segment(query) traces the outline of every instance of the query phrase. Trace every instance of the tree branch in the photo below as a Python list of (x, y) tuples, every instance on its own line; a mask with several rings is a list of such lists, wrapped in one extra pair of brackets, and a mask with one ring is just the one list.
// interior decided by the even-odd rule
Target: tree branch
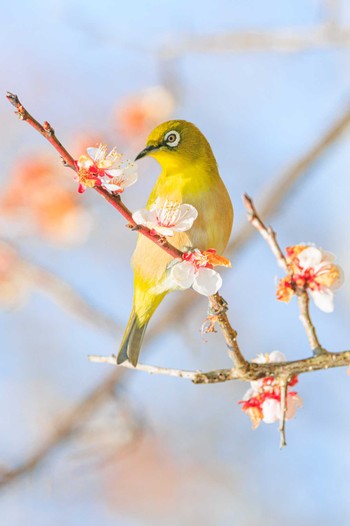
[[(324, 353), (304, 359), (285, 362), (256, 363), (252, 362), (248, 362), (245, 370), (236, 368), (218, 369), (205, 372), (176, 369), (138, 363), (136, 367), (126, 362), (117, 367), (137, 370), (149, 373), (186, 379), (191, 381), (196, 384), (202, 384), (223, 383), (229, 381), (238, 380), (246, 382), (254, 381), (268, 377), (277, 378), (275, 379), (291, 378), (299, 375), (332, 368), (346, 367), (350, 365), (350, 350), (346, 350), (342, 352), (330, 352)], [(105, 363), (116, 366), (117, 362), (115, 356), (107, 356), (89, 355), (89, 361), (96, 363)]]
[(280, 449), (284, 448), (287, 445), (286, 440), (285, 429), (286, 417), (287, 407), (288, 385), (288, 377), (282, 376), (280, 379), (281, 406), (281, 412), (279, 425), (280, 439)]
[[(150, 229), (143, 225), (138, 225), (132, 217), (132, 214), (122, 201), (119, 195), (111, 194), (101, 186), (96, 186), (92, 188), (105, 198), (128, 222), (132, 229), (136, 230), (143, 235), (159, 246), (170, 255), (175, 258), (182, 258), (182, 252), (166, 241), (166, 239), (156, 234), (152, 233)], [(56, 136), (52, 127), (45, 121), (42, 126), (27, 110), (21, 103), (16, 95), (8, 92), (6, 96), (10, 103), (16, 108), (16, 112), (20, 120), (24, 120), (44, 137), (54, 147), (61, 157), (65, 165), (77, 172), (74, 159), (62, 145)]]
[(258, 214), (252, 199), (247, 195), (249, 194), (244, 194), (243, 199), (243, 203), (247, 211), (248, 215), (248, 220), (252, 225), (260, 233), (263, 238), (267, 243), (276, 259), (279, 266), (284, 269), (287, 274), (289, 271), (288, 265), (285, 257), (277, 241), (276, 233), (274, 231), (271, 226), (267, 227), (266, 226), (261, 219)]
[[(290, 272), (288, 263), (278, 243), (276, 234), (270, 226), (268, 227), (263, 223), (256, 210), (252, 200), (246, 193), (243, 197), (243, 202), (248, 214), (248, 219), (266, 241), (275, 257), (279, 266), (283, 268), (288, 275)], [(298, 290), (297, 292), (299, 311), (300, 309), (300, 319), (306, 332), (307, 338), (314, 355), (321, 353), (327, 352), (321, 345), (317, 336), (316, 330), (311, 319), (309, 308), (309, 297), (307, 291), (303, 290)]]
[(312, 351), (314, 355), (327, 352), (321, 345), (317, 336), (316, 330), (311, 319), (309, 308), (309, 295), (305, 290), (297, 294), (300, 315), (299, 317), (302, 323), (306, 333)]

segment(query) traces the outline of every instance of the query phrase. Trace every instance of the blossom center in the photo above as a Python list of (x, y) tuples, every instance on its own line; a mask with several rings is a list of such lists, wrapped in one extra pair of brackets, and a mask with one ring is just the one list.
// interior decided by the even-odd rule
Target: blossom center
[(213, 265), (209, 263), (209, 261), (208, 257), (201, 252), (196, 250), (197, 251), (189, 252), (185, 252), (182, 257), (186, 261), (190, 261), (197, 272), (200, 268), (208, 268), (212, 269)]
[(158, 226), (170, 228), (176, 226), (176, 225), (180, 218), (180, 204), (174, 202), (166, 201), (165, 202), (162, 207), (156, 210), (156, 219)]

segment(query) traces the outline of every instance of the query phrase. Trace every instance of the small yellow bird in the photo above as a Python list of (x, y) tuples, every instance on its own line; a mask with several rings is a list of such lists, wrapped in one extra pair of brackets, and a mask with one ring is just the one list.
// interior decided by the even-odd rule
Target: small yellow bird
[[(233, 210), (231, 201), (225, 186), (219, 175), (216, 161), (209, 143), (197, 127), (191, 123), (183, 120), (172, 120), (157, 126), (148, 137), (145, 149), (140, 152), (135, 161), (147, 155), (154, 157), (160, 163), (162, 170), (150, 195), (147, 205), (148, 211), (156, 200), (176, 204), (186, 203), (196, 208), (198, 216), (193, 225), (187, 232), (174, 232), (173, 237), (167, 237), (168, 241), (178, 248), (193, 247), (202, 250), (213, 248), (221, 255), (228, 242), (231, 232), (233, 220)], [(134, 290), (133, 307), (119, 351), (117, 359), (118, 364), (128, 361), (137, 366), (140, 349), (148, 322), (165, 295), (176, 287), (170, 288), (166, 278), (168, 273), (167, 268), (173, 258), (145, 236), (139, 235), (136, 248), (132, 258), (132, 266), (134, 270)]]

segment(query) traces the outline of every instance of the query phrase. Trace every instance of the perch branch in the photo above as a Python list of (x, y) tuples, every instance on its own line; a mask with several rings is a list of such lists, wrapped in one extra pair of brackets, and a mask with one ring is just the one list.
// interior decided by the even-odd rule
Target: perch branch
[[(76, 171), (74, 159), (62, 145), (56, 136), (52, 127), (45, 121), (42, 126), (27, 110), (21, 103), (16, 95), (8, 92), (6, 96), (10, 103), (16, 108), (16, 112), (20, 120), (24, 120), (44, 137), (57, 151), (63, 160), (65, 165)], [(146, 237), (159, 246), (170, 255), (175, 258), (182, 258), (182, 252), (170, 244), (162, 237), (156, 234), (151, 233), (150, 229), (142, 225), (138, 225), (132, 218), (132, 214), (122, 201), (119, 195), (113, 195), (103, 188), (95, 185), (94, 189), (108, 201), (128, 222), (132, 227), (136, 227), (138, 232)]]
[[(334, 368), (350, 366), (350, 350), (346, 350), (341, 352), (330, 352), (324, 353), (304, 359), (285, 362), (274, 362), (258, 364), (253, 362), (248, 362), (246, 369), (229, 368), (213, 370), (205, 372), (199, 371), (191, 371), (160, 367), (152, 365), (139, 364), (135, 367), (125, 362), (117, 367), (131, 368), (156, 375), (156, 374), (187, 379), (196, 384), (204, 384), (221, 383), (234, 380), (239, 380), (247, 382), (254, 381), (268, 377), (279, 379), (284, 378), (291, 378), (302, 374)], [(95, 363), (105, 363), (116, 366), (116, 356), (105, 356), (91, 355), (88, 359)]]

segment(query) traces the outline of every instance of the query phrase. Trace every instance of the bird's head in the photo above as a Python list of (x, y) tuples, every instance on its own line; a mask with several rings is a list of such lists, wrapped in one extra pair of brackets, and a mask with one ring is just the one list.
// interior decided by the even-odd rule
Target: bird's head
[(194, 163), (199, 159), (209, 162), (216, 162), (210, 146), (207, 140), (197, 127), (191, 123), (183, 120), (172, 120), (161, 124), (154, 129), (149, 136), (146, 143), (146, 147), (137, 155), (136, 160), (146, 156), (151, 156), (158, 160), (162, 167), (168, 171), (180, 169), (190, 163)]

